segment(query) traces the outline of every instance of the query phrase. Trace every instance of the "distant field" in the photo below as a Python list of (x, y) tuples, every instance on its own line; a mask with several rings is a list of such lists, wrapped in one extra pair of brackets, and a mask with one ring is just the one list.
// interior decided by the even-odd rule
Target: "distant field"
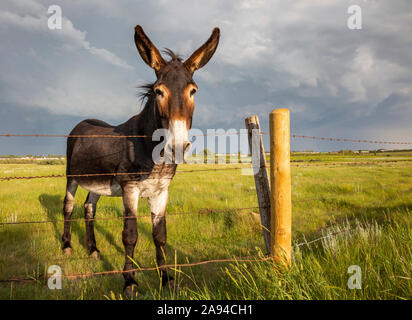
[[(342, 162), (346, 161), (350, 162), (357, 161), (412, 161), (412, 150), (404, 150), (406, 151), (401, 151), (358, 153), (339, 153), (335, 154), (329, 153), (316, 153), (294, 152), (291, 153), (291, 162)], [(0, 164), (28, 164), (32, 163), (41, 164), (65, 164), (65, 156), (53, 156), (44, 157), (36, 156), (0, 156)], [(230, 157), (209, 156), (203, 161), (218, 163), (223, 162), (230, 163)], [(232, 156), (233, 161), (246, 163), (251, 162), (251, 157), (243, 155), (242, 157), (236, 156)], [(198, 163), (200, 160), (199, 155), (189, 159), (194, 163)], [(269, 160), (270, 158), (269, 154), (267, 154), (265, 159)]]
[[(140, 299), (384, 299), (411, 299), (412, 288), (412, 153), (405, 153), (346, 155), (293, 155), (292, 177), (294, 264), (289, 273), (278, 269), (271, 262), (259, 260), (258, 253), (264, 246), (256, 210), (243, 210), (239, 212), (225, 211), (211, 214), (210, 209), (244, 208), (257, 206), (253, 176), (242, 175), (240, 170), (233, 170), (178, 173), (172, 183), (168, 213), (185, 212), (199, 212), (203, 214), (174, 215), (168, 216), (168, 263), (184, 263), (220, 258), (255, 256), (257, 261), (250, 263), (219, 263), (180, 269), (176, 272), (181, 290), (176, 294), (159, 288), (159, 280), (155, 271), (138, 273)], [(99, 261), (88, 259), (85, 247), (85, 230), (83, 221), (72, 223), (73, 256), (67, 257), (62, 256), (60, 242), (63, 226), (61, 222), (54, 223), (0, 226), (0, 281), (16, 277), (37, 279), (33, 282), (21, 283), (0, 282), (0, 299), (92, 299), (121, 298), (123, 279), (120, 275), (74, 280), (63, 280), (63, 290), (49, 290), (43, 276), (48, 266), (55, 264), (61, 266), (65, 274), (103, 271), (123, 268), (124, 258), (121, 236), (122, 220), (96, 221), (96, 239), (103, 258)], [(0, 222), (51, 220), (62, 219), (62, 204), (65, 187), (65, 178), (0, 181)], [(136, 262), (141, 266), (154, 266), (155, 254), (147, 201), (141, 200), (139, 206), (139, 238), (135, 253)], [(0, 160), (0, 177), (13, 176), (63, 174), (65, 170), (63, 163), (5, 163)], [(122, 217), (122, 199), (104, 197), (98, 204), (97, 217)], [(363, 269), (363, 290), (347, 289), (347, 267), (358, 264)], [(198, 165), (180, 165), (178, 171), (198, 169), (239, 167), (239, 164), (225, 165)], [(87, 193), (79, 188), (73, 218), (83, 218), (82, 204)], [(350, 231), (307, 245), (301, 243), (350, 227)], [(363, 166), (344, 165), (353, 161), (365, 162)], [(342, 164), (333, 167), (330, 163)]]
[(375, 152), (364, 153), (360, 153), (356, 154), (347, 152), (343, 154), (342, 153), (334, 154), (323, 153), (315, 154), (310, 154), (294, 153), (291, 157), (291, 161), (297, 161), (295, 162), (304, 161), (392, 161), (399, 160), (412, 161), (412, 151), (394, 151), (390, 152), (381, 152), (373, 153)]

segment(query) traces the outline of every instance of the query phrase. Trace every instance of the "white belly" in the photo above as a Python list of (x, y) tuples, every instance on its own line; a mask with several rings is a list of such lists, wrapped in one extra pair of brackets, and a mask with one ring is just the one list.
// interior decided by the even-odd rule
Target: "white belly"
[[(140, 181), (136, 181), (132, 182), (136, 187), (138, 193), (140, 197), (148, 198), (156, 195), (168, 188), (171, 181), (171, 178), (150, 178)], [(106, 196), (117, 197), (122, 196), (122, 190), (120, 186), (117, 182), (113, 182), (107, 181), (108, 182), (91, 183), (87, 183), (87, 184), (83, 182), (79, 185), (86, 190), (101, 196)]]
[(149, 198), (157, 195), (167, 189), (172, 179), (168, 178), (151, 178), (141, 181), (139, 181), (135, 182), (140, 197)]
[(110, 196), (115, 197), (122, 196), (122, 190), (119, 184), (115, 182), (111, 182), (108, 180), (109, 181), (88, 182), (83, 182), (79, 183), (80, 186), (86, 190), (95, 194), (102, 196)]

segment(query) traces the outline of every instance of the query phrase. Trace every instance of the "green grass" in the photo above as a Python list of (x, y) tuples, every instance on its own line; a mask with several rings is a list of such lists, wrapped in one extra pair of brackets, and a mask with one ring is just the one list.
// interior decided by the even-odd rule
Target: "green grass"
[[(294, 264), (289, 271), (282, 270), (271, 262), (257, 258), (264, 247), (260, 226), (252, 210), (216, 213), (169, 216), (167, 221), (168, 239), (166, 250), (169, 263), (185, 263), (220, 258), (255, 256), (256, 262), (217, 263), (173, 270), (180, 284), (179, 293), (160, 289), (158, 276), (155, 271), (137, 273), (140, 299), (161, 299), (165, 298), (188, 299), (410, 299), (412, 290), (412, 162), (407, 162), (363, 166), (315, 167), (292, 167)], [(61, 254), (62, 223), (0, 226), (0, 280), (16, 277), (32, 277), (37, 281), (24, 283), (0, 283), (0, 299), (122, 299), (123, 277), (119, 275), (73, 280), (63, 279), (63, 290), (49, 290), (44, 276), (49, 265), (58, 264), (65, 274), (96, 272), (123, 268), (124, 258), (121, 236), (122, 220), (96, 221), (96, 238), (102, 257), (99, 261), (87, 258), (84, 221), (72, 222), (72, 237), (73, 255), (67, 258)], [(219, 209), (257, 206), (253, 176), (242, 175), (239, 170), (179, 173), (172, 182), (168, 213), (208, 211), (204, 208)], [(65, 179), (44, 179), (0, 181), (0, 222), (62, 219), (61, 212), (65, 186)], [(135, 259), (139, 266), (155, 266), (155, 254), (150, 219), (141, 216), (138, 223), (139, 240), (135, 250)], [(64, 164), (4, 164), (0, 166), (0, 176), (48, 175), (64, 173)], [(98, 202), (97, 217), (122, 217), (122, 199), (104, 197)], [(347, 289), (347, 267), (358, 264), (362, 269), (362, 290)], [(86, 197), (86, 192), (79, 188), (73, 218), (83, 218), (82, 204)], [(296, 245), (348, 227), (350, 231), (307, 245)], [(181, 165), (177, 170), (214, 168), (218, 165)], [(139, 204), (139, 215), (149, 215), (148, 201), (142, 199)]]
[[(335, 227), (331, 230), (338, 232), (345, 228), (351, 228), (349, 232), (333, 237), (323, 239), (321, 242), (294, 247), (293, 267), (289, 270), (284, 270), (272, 262), (256, 259), (255, 263), (248, 263), (236, 262), (224, 267), (218, 275), (219, 280), (210, 284), (205, 281), (193, 291), (187, 289), (187, 297), (197, 299), (411, 299), (412, 277), (411, 265), (412, 257), (411, 240), (412, 216), (409, 211), (405, 213), (400, 212), (390, 217), (385, 217), (382, 224), (376, 222), (361, 222), (357, 221), (344, 223), (342, 227)], [(346, 286), (349, 276), (347, 268), (352, 265), (358, 265), (362, 271), (362, 290), (351, 290)]]

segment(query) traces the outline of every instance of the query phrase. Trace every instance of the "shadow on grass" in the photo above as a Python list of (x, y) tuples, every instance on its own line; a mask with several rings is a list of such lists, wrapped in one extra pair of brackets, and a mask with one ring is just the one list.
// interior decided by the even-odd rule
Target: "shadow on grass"
[[(106, 225), (103, 226), (99, 225), (98, 220), (97, 223), (94, 223), (95, 232), (96, 231), (100, 232), (105, 238), (108, 243), (115, 248), (116, 251), (120, 254), (124, 254), (124, 248), (118, 245), (112, 233), (111, 229), (106, 230)], [(96, 219), (99, 219), (99, 208), (97, 205), (96, 215)], [(99, 243), (96, 243), (96, 244), (99, 249)]]
[[(49, 220), (62, 220), (63, 218), (62, 210), (63, 202), (63, 196), (61, 195), (41, 194), (38, 199), (45, 210)], [(114, 237), (110, 231), (103, 226), (95, 224), (95, 230), (103, 235), (108, 243), (114, 246), (117, 252), (123, 255), (125, 250), (117, 244)], [(76, 235), (87, 253), (87, 249), (85, 241), (85, 228), (82, 224), (82, 221), (73, 221), (71, 224), (71, 230), (72, 234)], [(174, 258), (173, 254), (175, 251), (178, 257), (187, 257), (192, 261), (192, 256), (183, 255), (181, 251), (177, 250), (169, 245), (166, 245), (166, 251), (168, 254), (168, 263), (172, 263)], [(54, 236), (55, 241), (61, 245), (61, 239), (63, 227), (63, 222), (53, 222)], [(103, 263), (103, 270), (112, 270), (116, 269), (105, 256), (104, 252), (101, 252), (101, 260)], [(75, 206), (72, 215), (72, 219), (76, 219), (83, 218), (83, 209), (76, 205)], [(138, 240), (135, 250), (135, 261), (141, 266), (143, 266), (141, 262), (142, 258), (142, 253), (136, 252), (140, 243)], [(138, 233), (142, 234), (149, 238), (153, 238), (151, 232), (145, 228), (139, 228)], [(96, 214), (97, 220), (99, 215), (99, 207), (97, 204), (97, 210)], [(115, 211), (118, 211), (118, 208), (110, 208)], [(153, 243), (153, 254), (155, 251), (155, 247)], [(156, 275), (156, 271), (153, 271), (152, 275)], [(99, 243), (97, 243), (97, 247), (99, 248)]]
[[(39, 260), (33, 254), (32, 248), (34, 247), (33, 238), (28, 230), (28, 228), (20, 226), (15, 226), (11, 225), (0, 228), (0, 242), (8, 245), (2, 246), (2, 251), (0, 255), (0, 279), (3, 280), (14, 277), (18, 278), (27, 273), (27, 269), (21, 266), (30, 265), (28, 266), (35, 266)], [(5, 284), (10, 285), (10, 282)]]
[[(64, 218), (62, 212), (63, 202), (63, 198), (61, 195), (57, 195), (41, 194), (39, 197), (39, 201), (46, 211), (49, 220), (61, 220)], [(81, 227), (82, 221), (71, 221), (71, 232), (75, 234), (78, 238), (85, 251), (88, 252), (86, 244), (85, 231), (85, 226)], [(60, 230), (63, 230), (63, 228), (59, 229), (56, 223), (61, 223), (63, 226), (63, 222), (53, 222), (54, 229), (56, 242), (61, 243), (61, 237), (62, 235)], [(82, 214), (83, 210), (76, 205), (75, 206), (72, 215), (72, 219), (77, 219), (82, 218)], [(101, 256), (101, 261), (103, 262), (103, 266), (105, 270), (113, 270), (114, 268), (112, 264), (104, 257), (104, 253)], [(109, 243), (114, 244), (113, 237), (110, 238), (108, 232), (105, 235)]]

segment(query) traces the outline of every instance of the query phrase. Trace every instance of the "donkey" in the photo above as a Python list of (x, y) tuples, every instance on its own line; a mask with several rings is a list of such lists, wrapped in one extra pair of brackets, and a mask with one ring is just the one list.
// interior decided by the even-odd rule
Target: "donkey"
[[(163, 287), (167, 283), (173, 285), (173, 278), (166, 273), (165, 262), (166, 224), (166, 210), (169, 194), (169, 185), (175, 173), (177, 165), (176, 158), (170, 163), (159, 163), (153, 160), (152, 154), (159, 142), (153, 141), (152, 136), (159, 128), (165, 130), (163, 155), (167, 146), (175, 154), (179, 148), (186, 155), (190, 149), (190, 142), (188, 138), (188, 132), (191, 127), (194, 108), (194, 95), (198, 88), (192, 78), (194, 71), (202, 67), (210, 60), (218, 45), (221, 30), (215, 28), (208, 40), (185, 61), (168, 49), (164, 51), (172, 58), (167, 62), (141, 28), (138, 24), (135, 28), (134, 38), (137, 49), (144, 62), (154, 69), (157, 80), (143, 87), (147, 90), (142, 95), (147, 101), (141, 112), (118, 126), (113, 126), (99, 120), (93, 119), (84, 120), (73, 128), (67, 141), (67, 183), (63, 209), (64, 219), (64, 232), (62, 236), (62, 248), (64, 254), (71, 254), (71, 243), (70, 220), (73, 209), (76, 190), (80, 186), (89, 192), (84, 205), (84, 212), (86, 228), (86, 245), (90, 255), (99, 260), (100, 253), (96, 245), (93, 220), (96, 213), (96, 206), (100, 196), (118, 196), (123, 198), (124, 216), (124, 225), (122, 235), (122, 240), (125, 250), (125, 262), (123, 275), (125, 280), (124, 293), (131, 296), (137, 292), (137, 283), (134, 278), (133, 265), (133, 255), (138, 236), (136, 219), (139, 197), (147, 198), (150, 206), (153, 229), (152, 233), (156, 250), (156, 260), (159, 267)], [(90, 137), (90, 135), (102, 135), (107, 137)]]

